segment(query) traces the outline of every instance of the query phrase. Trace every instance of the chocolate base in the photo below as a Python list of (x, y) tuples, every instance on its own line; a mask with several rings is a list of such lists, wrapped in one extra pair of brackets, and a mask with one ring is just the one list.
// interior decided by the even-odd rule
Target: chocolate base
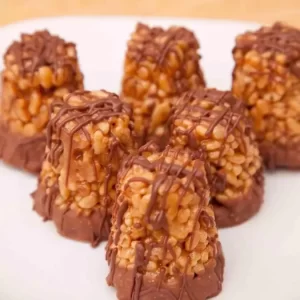
[(44, 156), (46, 143), (46, 138), (44, 134), (39, 134), (32, 137), (26, 137), (20, 134), (12, 133), (5, 125), (0, 123), (0, 158), (6, 163), (14, 167), (33, 173), (37, 174), (40, 172)]
[(109, 285), (113, 285), (117, 291), (117, 298), (120, 300), (129, 300), (133, 299), (146, 300), (204, 300), (218, 295), (222, 289), (223, 275), (225, 262), (220, 243), (218, 243), (218, 251), (219, 255), (216, 259), (216, 264), (213, 266), (208, 266), (202, 274), (192, 276), (190, 275), (177, 275), (177, 277), (165, 280), (158, 284), (160, 278), (159, 273), (156, 273), (151, 276), (146, 274), (146, 275), (136, 272), (132, 269), (127, 269), (116, 266), (113, 273), (107, 279)]
[(271, 142), (263, 141), (259, 146), (261, 155), (263, 158), (265, 165), (268, 169), (284, 168), (291, 169), (300, 169), (300, 151), (299, 146), (295, 146), (289, 145), (288, 148), (283, 146), (270, 143)]
[(160, 151), (163, 151), (167, 146), (169, 143), (170, 136), (168, 131), (166, 130), (164, 134), (159, 136), (160, 135), (151, 135), (147, 136), (146, 140), (142, 146), (150, 142), (151, 142), (155, 143), (158, 147), (159, 152)]
[(212, 202), (214, 209), (217, 227), (221, 228), (230, 227), (241, 224), (249, 219), (255, 215), (259, 210), (263, 202), (264, 190), (264, 182), (263, 171), (261, 168), (256, 174), (253, 179), (254, 179), (253, 183), (247, 194), (248, 195), (243, 196), (230, 200), (227, 206), (218, 202), (214, 199)]
[(102, 209), (96, 209), (88, 216), (81, 215), (70, 209), (62, 209), (55, 205), (54, 201), (56, 197), (52, 191), (54, 191), (56, 187), (48, 189), (50, 191), (47, 195), (45, 189), (41, 184), (38, 188), (32, 195), (33, 201), (33, 208), (40, 216), (44, 218), (44, 221), (51, 220), (55, 223), (58, 233), (65, 237), (75, 240), (90, 243), (94, 248), (102, 241), (107, 240), (110, 231), (111, 223), (110, 216)]

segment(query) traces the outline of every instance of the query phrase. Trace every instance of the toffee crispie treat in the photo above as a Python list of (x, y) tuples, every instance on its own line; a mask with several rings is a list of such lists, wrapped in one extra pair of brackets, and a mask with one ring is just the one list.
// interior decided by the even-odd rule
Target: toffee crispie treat
[(0, 109), (0, 157), (7, 163), (19, 168), (32, 172), (39, 172), (41, 167), (45, 149), (45, 139), (44, 131), (47, 124), (49, 116), (48, 107), (53, 100), (60, 98), (66, 94), (75, 90), (83, 88), (83, 77), (80, 72), (77, 58), (76, 47), (73, 43), (68, 43), (57, 36), (53, 36), (47, 31), (39, 31), (32, 34), (21, 34), (21, 40), (13, 43), (8, 49), (4, 56), (4, 69), (1, 75), (2, 85)]
[(65, 97), (64, 101), (52, 102), (52, 116), (47, 129), (47, 139), (46, 158), (40, 175), (38, 189), (33, 193), (34, 209), (46, 220), (52, 219), (56, 225), (59, 233), (71, 239), (89, 242), (95, 246), (102, 240), (107, 239), (110, 228), (110, 219), (112, 206), (115, 200), (115, 193), (116, 175), (123, 157), (132, 150), (133, 144), (130, 116), (131, 112), (127, 105), (121, 102), (118, 96), (105, 91), (85, 92), (75, 92)]
[(142, 143), (150, 136), (155, 137), (162, 137), (165, 133), (165, 123), (169, 116), (174, 99), (184, 92), (197, 87), (205, 85), (203, 75), (199, 65), (199, 44), (196, 38), (192, 32), (182, 27), (171, 27), (166, 30), (159, 27), (151, 28), (143, 24), (138, 24), (128, 43), (128, 47), (125, 60), (124, 75), (122, 85), (122, 95), (125, 101), (129, 102), (134, 107), (134, 114), (135, 130)]
[(193, 92), (189, 92), (183, 95), (178, 102), (175, 110), (169, 121), (170, 123), (170, 144), (179, 147), (188, 147), (192, 149), (204, 149), (210, 164), (212, 183), (212, 202), (215, 212), (217, 225), (221, 227), (233, 226), (245, 221), (256, 213), (259, 209), (263, 200), (263, 182), (262, 165), (257, 145), (254, 139), (254, 135), (246, 117), (243, 103), (235, 98), (228, 92), (223, 92), (213, 89), (201, 89)]
[(107, 257), (110, 268), (110, 273), (107, 278), (108, 284), (116, 287), (118, 299), (123, 300), (137, 299), (142, 300), (162, 299), (203, 300), (218, 294), (222, 287), (224, 263), (224, 258), (218, 236), (212, 207), (208, 204), (210, 197), (208, 182), (206, 176), (205, 163), (200, 152), (196, 152), (168, 147), (162, 152), (149, 153), (149, 149), (145, 149), (146, 153), (129, 157), (125, 162), (120, 170), (117, 202), (113, 212), (112, 228), (107, 249)]
[(263, 27), (255, 32), (247, 32), (237, 37), (233, 54), (236, 65), (233, 74), (233, 82), (232, 89), (234, 94), (243, 99), (246, 103), (251, 117), (252, 117), (260, 148), (261, 153), (267, 166), (270, 168), (280, 167), (293, 168), (300, 168), (300, 104), (299, 100), (300, 90), (300, 30), (288, 26), (280, 23), (276, 23), (270, 27)]

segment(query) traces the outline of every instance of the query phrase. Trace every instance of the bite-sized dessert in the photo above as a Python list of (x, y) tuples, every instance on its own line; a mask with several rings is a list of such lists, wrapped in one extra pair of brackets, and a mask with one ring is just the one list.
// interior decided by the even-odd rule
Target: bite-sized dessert
[(40, 176), (38, 188), (33, 194), (34, 208), (45, 220), (52, 219), (56, 225), (59, 233), (71, 239), (89, 242), (95, 247), (101, 240), (107, 239), (110, 229), (110, 222), (112, 207), (115, 201), (116, 177), (122, 158), (133, 150), (131, 115), (131, 111), (127, 104), (122, 103), (117, 95), (104, 91), (89, 92), (85, 91), (77, 91), (65, 97), (63, 101), (53, 102), (51, 106), (52, 116), (47, 128), (47, 141), (46, 156)]
[(203, 300), (216, 295), (221, 291), (223, 278), (224, 259), (216, 227), (213, 209), (209, 204), (210, 197), (209, 186), (206, 174), (206, 164), (202, 154), (198, 151), (194, 152), (187, 149), (176, 149), (168, 147), (162, 152), (153, 151), (148, 145), (142, 148), (139, 154), (128, 157), (122, 166), (118, 175), (119, 181), (117, 203), (113, 211), (112, 228), (107, 249), (107, 257), (110, 269), (110, 273), (107, 278), (108, 284), (116, 287), (118, 300), (126, 300), (137, 299), (141, 300), (164, 299)]
[(270, 27), (267, 26), (253, 32), (247, 32), (236, 37), (236, 45), (233, 51), (233, 55), (235, 62), (232, 89), (234, 94), (244, 100), (246, 104), (253, 121), (261, 153), (264, 159), (266, 166), (270, 168), (282, 167), (287, 168), (300, 168), (300, 67), (300, 30), (280, 23), (276, 23)]
[(36, 173), (40, 171), (45, 151), (45, 128), (48, 122), (49, 116), (49, 104), (55, 99), (61, 98), (66, 94), (75, 90), (83, 88), (83, 77), (79, 68), (75, 44), (67, 42), (57, 36), (52, 35), (47, 31), (39, 31), (32, 34), (21, 34), (21, 40), (13, 43), (8, 49), (4, 56), (4, 69), (1, 75), (2, 86), (0, 108), (0, 156), (5, 162), (18, 168), (24, 169), (30, 172)]
[(262, 164), (254, 134), (249, 124), (249, 121), (245, 114), (245, 109), (243, 103), (232, 96), (231, 92), (224, 92), (213, 89), (200, 89), (195, 91), (184, 94), (179, 100), (177, 104), (176, 109), (170, 119), (170, 144), (179, 147), (188, 147), (192, 149), (202, 149), (206, 152), (210, 165), (212, 180), (211, 184), (212, 188), (212, 202), (215, 212), (217, 225), (221, 227), (233, 226), (245, 221), (255, 214), (259, 209), (263, 200), (263, 181)]
[(155, 27), (151, 28), (143, 24), (138, 24), (128, 43), (128, 47), (125, 60), (124, 75), (122, 85), (122, 93), (124, 100), (133, 105), (134, 113), (135, 131), (142, 145), (147, 139), (154, 138), (160, 142), (167, 142), (165, 135), (165, 125), (171, 110), (172, 105), (175, 99), (184, 92), (197, 87), (205, 85), (203, 74), (199, 65), (199, 44), (194, 34), (190, 31), (181, 27), (171, 27), (166, 30), (159, 27)]

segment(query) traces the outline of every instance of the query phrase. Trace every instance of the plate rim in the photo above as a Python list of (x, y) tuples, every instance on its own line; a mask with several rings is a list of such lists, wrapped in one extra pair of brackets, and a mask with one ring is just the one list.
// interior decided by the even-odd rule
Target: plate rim
[(131, 21), (135, 20), (137, 21), (153, 22), (151, 21), (157, 22), (161, 21), (163, 22), (167, 21), (182, 22), (209, 22), (217, 24), (235, 25), (239, 25), (248, 26), (250, 28), (254, 26), (262, 26), (263, 24), (258, 22), (245, 20), (237, 20), (221, 18), (208, 18), (186, 17), (158, 16), (129, 15), (84, 15), (76, 14), (74, 15), (64, 15), (44, 17), (39, 17), (27, 18), (19, 20), (6, 24), (0, 25), (0, 31), (5, 30), (10, 30), (16, 27), (29, 24), (43, 22), (41, 21), (50, 22), (60, 21), (63, 19), (66, 21), (72, 21), (80, 19), (83, 21), (90, 20), (101, 20), (105, 21), (109, 20), (124, 21)]

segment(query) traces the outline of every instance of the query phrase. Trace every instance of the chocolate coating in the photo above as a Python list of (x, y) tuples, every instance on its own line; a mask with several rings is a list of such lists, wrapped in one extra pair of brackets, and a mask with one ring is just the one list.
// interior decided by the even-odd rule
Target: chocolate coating
[[(185, 94), (184, 94), (178, 103), (174, 113), (170, 119), (171, 144), (177, 145), (176, 137), (185, 137), (185, 142), (181, 146), (193, 149), (199, 149), (200, 146), (205, 150), (205, 140), (217, 140), (220, 145), (217, 159), (210, 159), (210, 163), (213, 168), (211, 179), (212, 203), (214, 207), (216, 216), (216, 222), (218, 227), (225, 227), (237, 225), (245, 221), (258, 212), (263, 200), (263, 176), (259, 166), (255, 166), (256, 170), (250, 175), (249, 170), (242, 166), (240, 173), (244, 171), (249, 178), (253, 178), (252, 186), (247, 190), (244, 183), (238, 187), (232, 185), (228, 177), (231, 171), (226, 169), (220, 162), (225, 148), (226, 142), (230, 134), (236, 135), (239, 137), (236, 150), (233, 155), (240, 154), (247, 156), (251, 154), (248, 149), (247, 143), (253, 145), (256, 151), (257, 160), (261, 163), (250, 122), (246, 116), (245, 109), (243, 102), (234, 97), (230, 92), (224, 92), (213, 89), (199, 89)], [(196, 127), (204, 121), (208, 123), (207, 128), (200, 140), (197, 136)], [(221, 125), (225, 130), (224, 139), (216, 139), (213, 135), (214, 129)], [(226, 191), (227, 187), (232, 187), (237, 192), (232, 196), (228, 196), (226, 200), (221, 200), (217, 197)], [(177, 120), (185, 120), (191, 123), (191, 127), (185, 128), (179, 128), (174, 125)], [(206, 106), (200, 105), (206, 102)], [(210, 152), (207, 150), (208, 157)]]
[(95, 209), (89, 217), (78, 215), (75, 211), (67, 209), (63, 210), (54, 204), (54, 200), (58, 194), (58, 187), (56, 183), (50, 190), (49, 194), (47, 194), (44, 187), (40, 185), (36, 191), (32, 195), (34, 203), (33, 209), (45, 220), (43, 221), (51, 220), (55, 223), (58, 233), (65, 237), (79, 241), (88, 242), (95, 248), (102, 240), (107, 240), (110, 230), (110, 220), (107, 216), (105, 211), (100, 209)]
[[(221, 246), (217, 239), (217, 234), (210, 237), (207, 243), (214, 249), (202, 272), (198, 274), (187, 272), (193, 250), (188, 251), (184, 269), (180, 270), (174, 267), (173, 275), (168, 274), (166, 270), (168, 266), (161, 263), (157, 270), (152, 272), (147, 271), (145, 267), (149, 263), (152, 250), (162, 248), (163, 258), (169, 253), (174, 261), (178, 258), (168, 239), (171, 235), (170, 224), (167, 215), (167, 198), (173, 184), (178, 183), (178, 178), (186, 178), (186, 182), (182, 184), (179, 194), (179, 204), (193, 184), (195, 194), (200, 196), (197, 205), (193, 228), (189, 234), (192, 238), (195, 233), (197, 224), (207, 232), (215, 227), (214, 216), (207, 213), (203, 208), (208, 206), (209, 199), (208, 186), (205, 170), (207, 166), (202, 152), (188, 149), (174, 148), (168, 146), (154, 161), (142, 155), (132, 155), (125, 162), (118, 175), (123, 179), (133, 166), (139, 166), (155, 174), (153, 181), (143, 177), (132, 177), (127, 181), (122, 190), (126, 194), (127, 186), (134, 182), (143, 182), (152, 185), (149, 201), (142, 218), (158, 233), (162, 235), (159, 241), (148, 242), (151, 237), (138, 240), (135, 249), (134, 265), (126, 269), (117, 264), (117, 248), (121, 235), (121, 228), (124, 216), (128, 209), (129, 203), (121, 192), (118, 199), (113, 216), (113, 226), (116, 230), (111, 233), (107, 249), (107, 257), (110, 267), (110, 273), (107, 278), (108, 284), (116, 287), (118, 300), (140, 299), (147, 300), (153, 299), (192, 300), (203, 300), (216, 295), (221, 291), (222, 287), (224, 264), (224, 259)], [(157, 149), (152, 141), (139, 150), (140, 154), (144, 152), (148, 154)], [(175, 162), (176, 158), (184, 154), (188, 155), (182, 163)], [(192, 160), (194, 162), (192, 166), (188, 167)], [(161, 190), (164, 183), (166, 188)], [(183, 242), (180, 240), (178, 245)]]
[(267, 141), (261, 141), (259, 145), (261, 155), (262, 155), (265, 164), (268, 169), (273, 170), (277, 168), (282, 168), (295, 169), (299, 170), (300, 166), (300, 145), (293, 145), (293, 147), (290, 147), (272, 143)]
[(247, 194), (237, 198), (231, 200), (226, 206), (223, 202), (221, 206), (214, 198), (212, 202), (214, 209), (216, 221), (217, 226), (221, 228), (230, 227), (241, 224), (249, 219), (256, 214), (259, 210), (263, 202), (264, 190), (264, 182), (263, 171), (262, 169), (258, 171), (254, 177), (254, 181)]
[(8, 128), (0, 121), (0, 158), (6, 163), (14, 167), (33, 173), (39, 173), (41, 168), (44, 156), (46, 143), (46, 137), (42, 134), (38, 134), (32, 137), (26, 137), (20, 134), (10, 132)]
[(117, 289), (117, 298), (120, 300), (154, 300), (204, 300), (216, 296), (221, 292), (222, 288), (223, 274), (225, 262), (220, 243), (218, 243), (218, 253), (220, 253), (216, 261), (216, 266), (208, 267), (202, 274), (194, 276), (180, 275), (175, 279), (171, 279), (161, 282), (160, 288), (156, 288), (158, 278), (149, 276), (137, 277), (134, 276), (134, 271), (117, 267), (115, 270), (115, 274), (113, 280), (113, 284)]
[[(63, 160), (66, 176), (64, 184), (68, 190), (68, 183), (71, 177), (76, 179), (76, 168), (74, 160), (78, 154), (74, 145), (74, 135), (79, 132), (83, 134), (88, 142), (89, 147), (92, 143), (92, 137), (85, 126), (89, 124), (97, 124), (110, 118), (130, 115), (131, 111), (127, 104), (121, 102), (117, 95), (103, 91), (102, 96), (86, 91), (77, 91), (64, 98), (64, 101), (56, 101), (51, 104), (50, 111), (55, 114), (48, 124), (47, 131), (47, 153), (46, 160), (55, 168), (59, 166)], [(132, 149), (127, 149), (124, 144), (117, 137), (111, 134), (112, 141), (107, 155), (108, 159), (107, 165), (100, 165), (105, 169), (104, 192), (103, 196), (97, 195), (99, 202), (92, 207), (90, 215), (85, 215), (83, 212), (79, 213), (69, 207), (75, 198), (68, 199), (64, 209), (55, 204), (55, 200), (60, 194), (58, 182), (55, 182), (50, 188), (39, 182), (38, 188), (32, 195), (34, 206), (34, 210), (46, 220), (53, 220), (59, 233), (64, 236), (72, 239), (91, 243), (95, 247), (103, 240), (107, 240), (110, 229), (111, 207), (114, 202), (109, 193), (109, 182), (115, 172), (112, 165), (116, 158), (122, 158), (122, 154), (126, 153)], [(98, 177), (96, 161), (100, 158), (93, 152), (93, 157), (91, 161), (92, 168), (96, 183)], [(77, 101), (76, 105), (71, 103), (72, 96), (78, 96), (81, 101)], [(69, 131), (66, 125), (71, 121), (76, 124)], [(80, 156), (84, 155), (80, 152)]]

